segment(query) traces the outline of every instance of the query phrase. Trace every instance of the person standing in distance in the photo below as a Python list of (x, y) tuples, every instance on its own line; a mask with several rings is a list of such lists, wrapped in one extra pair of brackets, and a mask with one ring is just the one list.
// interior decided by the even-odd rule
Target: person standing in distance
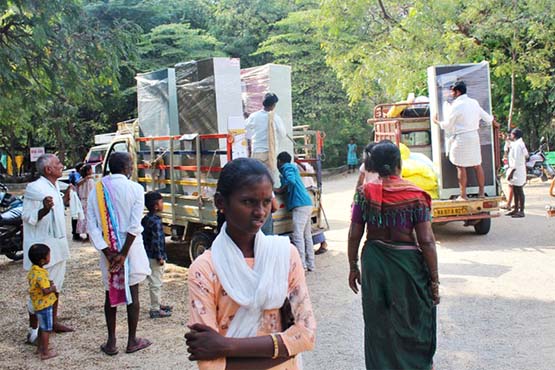
[(482, 166), (481, 148), (479, 134), (480, 119), (497, 127), (499, 127), (493, 116), (483, 110), (476, 100), (467, 96), (467, 89), (464, 81), (458, 81), (450, 87), (450, 95), (454, 99), (451, 109), (445, 121), (438, 121), (437, 116), (432, 119), (434, 123), (438, 124), (450, 137), (448, 140), (448, 156), (451, 163), (457, 167), (457, 173), (460, 191), (461, 193), (458, 199), (463, 200), (467, 200), (467, 173), (466, 169), (470, 167), (474, 169), (477, 178), (479, 190), (478, 197), (485, 197), (485, 178)]

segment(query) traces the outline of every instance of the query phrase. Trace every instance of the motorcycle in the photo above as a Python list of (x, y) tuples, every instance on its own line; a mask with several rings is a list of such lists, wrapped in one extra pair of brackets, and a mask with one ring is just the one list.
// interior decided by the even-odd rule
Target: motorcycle
[(22, 222), (23, 200), (19, 197), (10, 194), (6, 185), (0, 183), (0, 253), (15, 261), (23, 259), (23, 226)]
[(544, 137), (540, 138), (540, 145), (539, 149), (531, 153), (526, 163), (527, 179), (540, 178), (544, 182), (551, 178), (555, 177), (555, 169), (547, 162), (545, 152), (547, 149), (547, 143)]

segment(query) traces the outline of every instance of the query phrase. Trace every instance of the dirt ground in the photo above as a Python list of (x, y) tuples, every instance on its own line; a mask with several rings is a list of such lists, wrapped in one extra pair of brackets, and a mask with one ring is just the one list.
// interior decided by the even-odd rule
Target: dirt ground
[[(546, 219), (544, 206), (550, 202), (547, 184), (533, 183), (525, 188), (527, 199), (527, 216), (523, 219), (499, 218), (494, 220), (491, 232), (485, 236), (478, 236), (458, 223), (435, 228), (438, 247), (442, 302), (438, 308), (438, 348), (435, 360), (437, 370), (459, 370), (552, 369), (555, 361), (555, 251), (553, 235), (555, 219)], [(123, 353), (126, 339), (126, 317), (124, 309), (118, 315), (118, 335), (120, 354), (114, 357), (104, 356), (98, 348), (106, 336), (103, 314), (103, 297), (97, 253), (88, 243), (72, 243), (64, 291), (61, 297), (61, 318), (77, 330), (73, 333), (54, 335), (50, 341), (61, 356), (43, 363), (37, 360), (34, 347), (24, 344), (27, 325), (25, 273), (20, 262), (12, 262), (0, 256), (0, 328), (0, 369), (46, 369), (196, 369), (195, 365), (188, 361), (183, 338), (187, 316), (187, 293), (186, 286), (188, 261), (182, 245), (169, 245), (170, 259), (165, 277), (164, 302), (175, 306), (172, 318), (154, 320), (148, 319), (148, 294), (146, 284), (141, 287), (141, 318), (138, 334), (155, 342), (149, 349), (130, 355)], [(331, 230), (326, 234), (330, 247), (330, 252), (317, 257), (317, 271), (310, 273), (307, 278), (318, 323), (317, 345), (314, 351), (303, 355), (305, 369), (364, 370), (363, 329), (360, 296), (354, 295), (347, 286), (347, 271), (346, 244), (351, 195), (356, 179), (353, 175), (332, 177), (324, 182), (324, 203)]]

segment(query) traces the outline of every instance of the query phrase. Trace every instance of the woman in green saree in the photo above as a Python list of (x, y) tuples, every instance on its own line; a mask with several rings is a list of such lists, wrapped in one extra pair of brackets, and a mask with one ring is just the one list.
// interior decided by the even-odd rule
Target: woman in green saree
[[(365, 332), (365, 354), (366, 368), (370, 370), (429, 370), (433, 368), (433, 357), (436, 347), (436, 306), (439, 302), (437, 259), (434, 237), (430, 222), (431, 200), (427, 193), (401, 178), (401, 156), (398, 148), (391, 141), (382, 141), (373, 148), (367, 164), (367, 169), (378, 173), (379, 177), (358, 189), (353, 205), (348, 244), (348, 255), (350, 267), (349, 285), (356, 294), (361, 286)], [(361, 256), (361, 271), (358, 266), (358, 250), (366, 226), (367, 238)]]

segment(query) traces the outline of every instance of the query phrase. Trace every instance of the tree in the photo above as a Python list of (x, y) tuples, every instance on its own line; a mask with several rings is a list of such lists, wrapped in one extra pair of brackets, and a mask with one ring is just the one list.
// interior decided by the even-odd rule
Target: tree
[(139, 69), (142, 71), (146, 71), (165, 67), (169, 67), (179, 62), (197, 59), (201, 59), (218, 56), (222, 56), (225, 54), (221, 50), (222, 44), (213, 37), (198, 29), (192, 29), (188, 23), (182, 24), (166, 24), (158, 26), (142, 37), (142, 41), (138, 45), (141, 58)]
[[(544, 130), (553, 113), (552, 71), (555, 66), (555, 58), (553, 44), (555, 27), (552, 15), (555, 5), (549, 0), (476, 0), (454, 1), (447, 0), (377, 1), (370, 4), (363, 0), (325, 0), (322, 6), (321, 30), (329, 64), (333, 67), (349, 93), (352, 101), (356, 101), (366, 94), (372, 95), (384, 91), (392, 99), (399, 99), (411, 91), (426, 93), (426, 67), (432, 65), (490, 61), (492, 75), (492, 90), (494, 111), (498, 117), (514, 117), (523, 124), (530, 134)], [(536, 107), (532, 119), (530, 106)]]
[(346, 145), (351, 135), (360, 138), (359, 144), (368, 142), (370, 138), (370, 131), (365, 121), (369, 116), (368, 102), (365, 101), (349, 106), (349, 100), (331, 68), (325, 64), (325, 54), (321, 48), (315, 24), (318, 18), (319, 13), (318, 9), (312, 9), (290, 13), (288, 17), (278, 22), (274, 26), (275, 30), (267, 40), (263, 42), (255, 55), (266, 53), (272, 56), (274, 62), (291, 65), (292, 69), (292, 87), (293, 115), (296, 126), (307, 124), (316, 129), (323, 130), (326, 134), (325, 148), (326, 158), (325, 165), (329, 167), (344, 164), (346, 157)]
[[(101, 27), (99, 21), (83, 11), (79, 1), (57, 0), (43, 2), (27, 1), (6, 1), (2, 3), (0, 22), (0, 81), (2, 87), (0, 91), (0, 106), (7, 107), (10, 101), (18, 101), (26, 103), (18, 109), (2, 110), (3, 122), (14, 127), (26, 124), (35, 130), (45, 124), (55, 141), (54, 147), (60, 149), (60, 156), (63, 161), (66, 149), (71, 147), (76, 120), (76, 114), (81, 106), (98, 107), (99, 95), (106, 90), (117, 91), (120, 61), (126, 58), (132, 59), (133, 53), (130, 47), (134, 42), (134, 26), (126, 22), (113, 22), (110, 28)], [(31, 135), (32, 140), (49, 141), (44, 135)], [(30, 144), (38, 145), (44, 143), (38, 142)], [(24, 108), (26, 114), (20, 114)], [(27, 117), (25, 123), (21, 117)]]
[(224, 44), (223, 50), (228, 56), (241, 58), (241, 67), (248, 67), (265, 64), (269, 61), (263, 53), (252, 54), (258, 49), (258, 45), (268, 37), (272, 30), (274, 23), (286, 17), (289, 12), (295, 8), (295, 0), (276, 0), (272, 1), (256, 0), (221, 0), (214, 3), (214, 22), (209, 28), (209, 32)]

